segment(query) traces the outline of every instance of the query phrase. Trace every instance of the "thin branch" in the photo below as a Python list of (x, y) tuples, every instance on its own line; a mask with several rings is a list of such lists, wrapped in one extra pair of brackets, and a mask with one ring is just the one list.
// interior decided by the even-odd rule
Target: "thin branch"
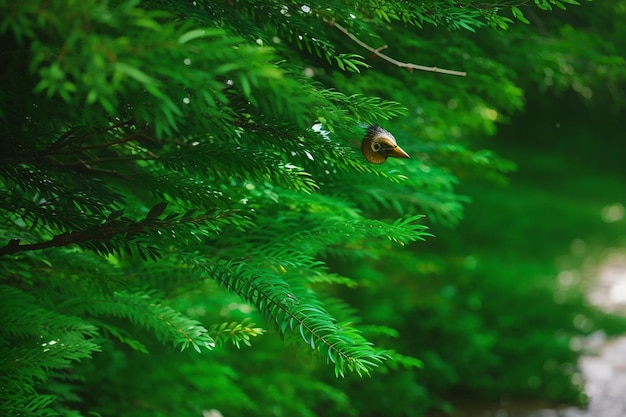
[(373, 51), (376, 55), (377, 54), (381, 51), (388, 48), (388, 45), (382, 45), (381, 47), (377, 48)]
[(125, 137), (110, 141), (105, 143), (93, 145), (80, 146), (70, 150), (51, 153), (48, 153), (43, 156), (46, 156), (51, 154), (56, 155), (71, 155), (89, 150), (109, 148), (113, 146), (123, 144), (134, 141), (139, 138), (144, 138), (145, 136), (142, 132), (138, 132)]
[[(312, 319), (301, 311), (294, 311), (281, 295), (280, 299), (267, 291), (264, 286), (259, 286), (253, 280), (237, 285), (235, 281), (241, 281), (240, 275), (227, 269), (223, 275), (234, 275), (235, 279), (216, 278), (214, 270), (204, 267), (204, 271), (221, 286), (240, 295), (247, 301), (257, 306), (261, 310), (268, 312), (270, 317), (277, 319), (280, 315), (275, 313), (278, 309), (291, 320), (295, 320), (301, 328), (308, 332), (311, 336), (331, 350), (342, 359), (339, 363), (332, 361), (339, 367), (342, 374), (345, 367), (355, 366), (360, 374), (359, 368), (367, 372), (369, 367), (378, 366), (372, 361), (377, 359), (382, 362), (380, 356), (363, 361), (357, 356), (346, 351), (348, 346), (341, 347), (337, 345), (346, 341), (338, 334), (343, 330), (335, 325), (330, 329), (326, 326), (317, 328), (311, 323)], [(287, 290), (283, 296), (289, 298), (291, 302), (299, 304), (300, 300)], [(268, 305), (264, 310), (260, 308), (261, 299)], [(283, 335), (288, 331), (277, 326)], [(244, 291), (245, 287), (254, 289), (252, 291)], [(375, 351), (370, 354), (376, 355)], [(295, 329), (291, 329), (295, 334)]]
[[(41, 151), (40, 153), (45, 155), (50, 154), (57, 154), (60, 153), (55, 151), (64, 147), (73, 141), (71, 137), (80, 129), (73, 127), (63, 134), (51, 145), (47, 148)], [(129, 120), (119, 121), (105, 128), (100, 130), (100, 134), (106, 132), (116, 129), (120, 127), (129, 125), (133, 124), (133, 120), (131, 119)], [(84, 139), (86, 137), (81, 135), (80, 139)]]
[(100, 226), (91, 229), (69, 232), (54, 236), (51, 240), (29, 244), (21, 244), (20, 239), (14, 238), (9, 240), (8, 244), (4, 247), (0, 247), (0, 256), (13, 254), (25, 251), (39, 250), (54, 247), (68, 246), (74, 244), (80, 244), (92, 241), (99, 241), (112, 238), (117, 235), (124, 234), (130, 235), (139, 234), (145, 234), (150, 230), (156, 230), (160, 228), (165, 228), (184, 223), (198, 224), (212, 220), (217, 220), (231, 215), (238, 210), (231, 210), (217, 214), (207, 214), (187, 219), (162, 220), (154, 219), (146, 219), (136, 222), (107, 222)]
[(333, 21), (327, 21), (330, 25), (335, 27), (342, 32), (357, 44), (373, 53), (375, 55), (401, 68), (406, 68), (410, 71), (417, 70), (440, 73), (458, 76), (466, 76), (468, 73), (461, 71), (451, 70), (434, 67), (430, 67), (416, 64), (402, 62), (380, 52), (388, 46), (385, 45), (379, 48), (374, 48), (359, 39), (345, 28), (339, 24)]
[[(85, 146), (81, 145), (69, 149), (65, 149), (72, 143), (78, 140), (83, 141), (90, 135), (94, 134), (75, 136), (73, 135), (79, 130), (76, 128), (71, 128), (57, 139), (53, 144), (42, 150), (5, 159), (7, 162), (16, 163), (40, 161), (48, 157), (54, 156), (71, 155), (86, 151), (95, 149), (108, 148), (116, 145), (128, 143), (140, 138), (145, 138), (144, 131), (140, 131), (122, 138), (101, 144)], [(126, 121), (124, 124), (118, 123), (101, 131), (104, 133), (113, 129), (118, 128), (131, 122)]]
[(134, 124), (135, 122), (133, 118), (126, 120), (121, 120), (103, 129), (104, 132), (116, 129), (123, 126), (129, 126)]
[(60, 161), (56, 159), (51, 158), (51, 160), (55, 162), (56, 165), (65, 167), (69, 167), (84, 166), (90, 168), (94, 165), (116, 162), (141, 161), (150, 161), (160, 159), (155, 155), (131, 155), (129, 156), (124, 156), (104, 158), (97, 158), (84, 161), (83, 160), (79, 160), (75, 162), (65, 163)]
[(87, 163), (81, 161), (81, 162), (75, 164), (76, 168), (83, 171), (88, 172), (99, 174), (114, 176), (114, 177), (126, 179), (130, 179), (130, 178), (117, 171), (109, 169), (99, 168), (94, 167)]
[(52, 145), (45, 149), (42, 153), (46, 153), (54, 151), (63, 147), (69, 142), (69, 138), (75, 133), (77, 129), (75, 128), (70, 128), (70, 129), (59, 137)]

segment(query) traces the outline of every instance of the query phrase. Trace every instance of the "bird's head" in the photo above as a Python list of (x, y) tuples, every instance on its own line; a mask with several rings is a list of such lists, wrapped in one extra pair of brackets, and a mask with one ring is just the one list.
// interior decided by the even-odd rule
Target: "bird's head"
[(405, 158), (411, 158), (408, 154), (398, 146), (395, 139), (391, 133), (379, 126), (373, 125), (368, 127), (366, 134), (362, 141), (361, 150), (366, 159), (370, 162), (376, 164), (382, 164), (388, 157)]

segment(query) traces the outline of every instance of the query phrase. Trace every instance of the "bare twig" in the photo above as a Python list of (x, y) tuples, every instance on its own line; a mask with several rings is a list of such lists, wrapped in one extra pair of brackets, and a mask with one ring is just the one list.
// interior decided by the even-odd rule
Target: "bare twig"
[(385, 45), (378, 48), (374, 48), (359, 39), (345, 28), (339, 24), (333, 21), (327, 21), (330, 25), (335, 27), (342, 32), (357, 44), (373, 53), (375, 55), (399, 67), (408, 69), (409, 71), (416, 70), (441, 73), (450, 75), (461, 76), (466, 76), (468, 73), (461, 71), (451, 70), (434, 67), (430, 67), (416, 64), (402, 62), (380, 52), (380, 51), (388, 47)]
[(381, 51), (389, 47), (387, 46), (389, 45), (382, 45), (381, 47), (377, 48), (373, 51), (376, 55), (377, 54)]

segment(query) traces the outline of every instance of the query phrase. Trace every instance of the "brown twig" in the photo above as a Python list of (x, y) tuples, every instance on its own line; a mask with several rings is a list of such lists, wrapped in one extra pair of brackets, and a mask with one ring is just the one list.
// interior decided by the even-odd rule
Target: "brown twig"
[(74, 244), (80, 244), (91, 241), (100, 241), (108, 239), (121, 234), (145, 234), (150, 230), (156, 230), (159, 228), (165, 228), (180, 224), (187, 223), (198, 224), (206, 221), (217, 220), (231, 215), (238, 210), (232, 210), (216, 214), (206, 214), (188, 219), (161, 220), (155, 219), (146, 219), (135, 222), (108, 222), (96, 227), (85, 230), (79, 230), (56, 235), (50, 240), (36, 243), (26, 244), (22, 244), (20, 240), (16, 238), (10, 239), (6, 246), (0, 248), (0, 256), (13, 254), (25, 251), (39, 250), (54, 247), (68, 246)]
[(385, 45), (379, 48), (374, 48), (359, 39), (345, 28), (339, 24), (333, 21), (327, 21), (330, 25), (335, 27), (342, 32), (357, 44), (373, 53), (375, 55), (399, 67), (409, 69), (410, 71), (417, 70), (440, 73), (458, 76), (466, 76), (468, 73), (461, 71), (451, 70), (434, 67), (430, 67), (416, 64), (402, 62), (380, 52), (388, 46)]
[(70, 155), (90, 150), (109, 148), (118, 145), (123, 144), (134, 141), (138, 139), (142, 139), (146, 138), (144, 131), (139, 131), (139, 132), (131, 134), (125, 137), (124, 137), (104, 143), (92, 145), (82, 145), (70, 150), (64, 151), (48, 152), (43, 155)]
[(76, 168), (83, 171), (96, 174), (106, 175), (113, 176), (119, 178), (126, 179), (130, 178), (115, 170), (101, 168), (97, 168), (87, 163), (81, 161), (81, 162), (75, 164)]
[[(55, 151), (66, 146), (72, 141), (72, 137), (79, 129), (75, 127), (73, 127), (63, 134), (50, 146), (42, 151), (41, 153), (44, 154), (59, 153)], [(134, 123), (132, 119), (129, 120), (119, 121), (103, 129), (101, 129), (99, 133), (103, 133), (125, 126), (130, 125)], [(84, 139), (84, 136), (79, 138)]]

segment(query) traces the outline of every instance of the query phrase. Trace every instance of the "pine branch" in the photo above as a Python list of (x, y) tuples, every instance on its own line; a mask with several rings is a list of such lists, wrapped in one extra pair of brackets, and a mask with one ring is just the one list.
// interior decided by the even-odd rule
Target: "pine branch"
[(231, 262), (216, 264), (197, 257), (190, 257), (185, 260), (222, 286), (240, 296), (247, 302), (254, 304), (267, 321), (273, 323), (281, 335), (298, 334), (312, 350), (318, 351), (335, 365), (335, 373), (339, 376), (344, 376), (347, 371), (353, 371), (360, 375), (367, 374), (374, 368), (380, 365), (387, 357), (384, 353), (376, 352), (371, 345), (354, 329), (347, 325), (338, 325), (310, 290), (295, 285), (291, 285), (274, 273), (261, 269), (244, 262)]
[(251, 347), (250, 339), (261, 335), (265, 333), (265, 330), (257, 327), (254, 327), (257, 323), (250, 323), (247, 319), (242, 322), (226, 322), (219, 324), (212, 325), (209, 329), (209, 333), (217, 343), (222, 343), (227, 340), (230, 340), (239, 349), (243, 343), (244, 344)]
[(207, 329), (199, 322), (188, 317), (168, 306), (160, 304), (156, 296), (152, 293), (136, 291), (135, 292), (119, 291), (110, 296), (89, 299), (89, 296), (84, 299), (67, 303), (62, 307), (79, 311), (85, 311), (92, 315), (99, 316), (105, 315), (129, 319), (132, 323), (136, 323), (152, 331), (161, 342), (170, 342), (183, 350), (190, 346), (200, 353), (202, 348), (212, 350), (215, 345), (215, 341), (209, 334)]
[(30, 395), (24, 395), (21, 393), (9, 392), (5, 392), (6, 398), (0, 398), (0, 414), (8, 416), (17, 415), (22, 415), (27, 411), (29, 416), (38, 417), (57, 417), (59, 414), (55, 411), (53, 411), (51, 406), (57, 401), (57, 396), (49, 394), (41, 395), (36, 394)]
[[(146, 133), (148, 129), (145, 127), (139, 130), (133, 130), (126, 135), (120, 137), (118, 131), (124, 127), (134, 127), (134, 120), (126, 120), (113, 123), (108, 126), (100, 128), (76, 127), (72, 127), (58, 137), (58, 139), (44, 149), (31, 151), (13, 155), (4, 160), (11, 163), (18, 163), (43, 161), (50, 157), (81, 154), (91, 150), (99, 150), (108, 148), (134, 141), (141, 138), (146, 139)], [(100, 135), (111, 135), (114, 137), (109, 141), (104, 143), (84, 144), (87, 140), (94, 137), (100, 140)]]
[[(313, 192), (319, 188), (314, 179), (303, 168), (286, 161), (284, 155), (267, 148), (262, 148), (252, 145), (246, 147), (206, 142), (192, 146), (188, 146), (163, 156), (158, 161), (169, 171), (204, 174), (209, 174), (217, 178), (223, 176), (223, 172), (229, 172), (230, 176), (242, 180), (260, 182), (270, 181), (285, 188), (290, 188), (307, 192)], [(293, 141), (281, 145), (288, 149), (291, 142), (291, 149), (295, 149), (297, 144)], [(252, 140), (257, 135), (251, 135)]]
[[(61, 247), (76, 244), (98, 249), (97, 242), (104, 242), (117, 236), (124, 235), (127, 239), (139, 235), (145, 235), (150, 232), (183, 224), (197, 225), (222, 220), (234, 215), (235, 210), (216, 213), (209, 213), (202, 215), (190, 217), (184, 215), (173, 218), (169, 217), (163, 220), (156, 219), (149, 213), (147, 218), (139, 221), (133, 221), (127, 218), (116, 218), (107, 220), (103, 225), (84, 230), (75, 231), (54, 236), (51, 240), (42, 242), (27, 244), (21, 244), (19, 239), (11, 239), (8, 244), (0, 249), (0, 256), (15, 254), (24, 251), (40, 250), (55, 247)], [(152, 254), (157, 252), (149, 252)]]
[(47, 381), (54, 370), (65, 369), (101, 350), (96, 341), (99, 335), (96, 327), (83, 318), (44, 308), (36, 297), (15, 287), (0, 284), (0, 315), (3, 319), (3, 324), (0, 328), (0, 384), (3, 388), (0, 392), (0, 415), (20, 415), (28, 411), (27, 415), (53, 415), (45, 410), (58, 399), (56, 395), (41, 395), (36, 388)]
[(71, 333), (82, 334), (86, 337), (93, 338), (98, 335), (97, 329), (92, 325), (84, 320), (74, 316), (59, 313), (42, 307), (34, 296), (17, 288), (5, 285), (0, 285), (0, 314), (5, 322), (0, 328), (0, 338), (5, 340), (11, 338), (27, 339), (31, 338), (36, 339), (43, 336), (48, 337), (61, 333)]

